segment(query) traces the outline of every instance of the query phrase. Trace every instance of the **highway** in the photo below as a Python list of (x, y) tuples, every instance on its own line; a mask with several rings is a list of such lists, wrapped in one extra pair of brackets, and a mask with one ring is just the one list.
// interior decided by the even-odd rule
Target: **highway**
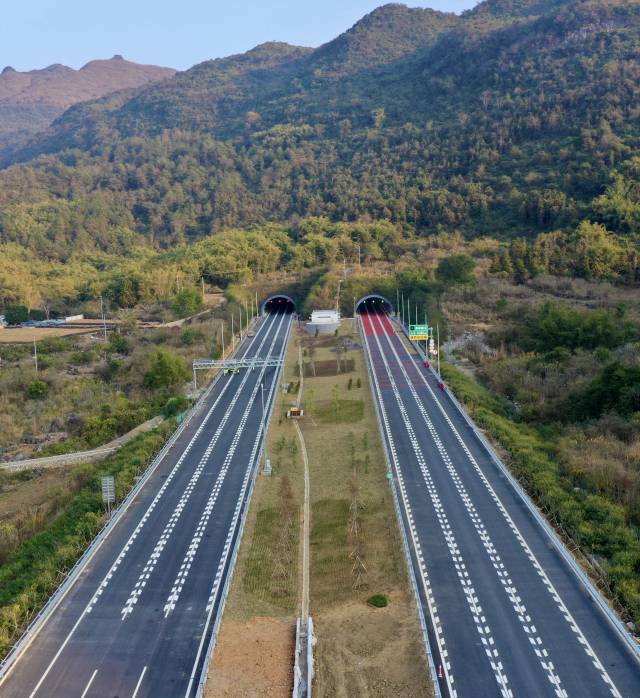
[(460, 698), (559, 697), (640, 696), (640, 666), (636, 656), (605, 614), (583, 588), (578, 579), (492, 458), (484, 445), (455, 406), (447, 391), (440, 389), (437, 376), (424, 366), (418, 354), (400, 337), (387, 315), (363, 306), (360, 321), (385, 443), (390, 460), (419, 597), (427, 624), (429, 640), (439, 676), (438, 682), (443, 695)]
[[(220, 377), (205, 401), (120, 518), (56, 609), (6, 675), (0, 687), (1, 698), (181, 698), (195, 695), (221, 609), (222, 597), (247, 503), (262, 436), (262, 384), (266, 414), (277, 393), (279, 368), (256, 367)], [(254, 337), (248, 338), (238, 350), (238, 357), (283, 357), (293, 315), (280, 311), (261, 318)]]

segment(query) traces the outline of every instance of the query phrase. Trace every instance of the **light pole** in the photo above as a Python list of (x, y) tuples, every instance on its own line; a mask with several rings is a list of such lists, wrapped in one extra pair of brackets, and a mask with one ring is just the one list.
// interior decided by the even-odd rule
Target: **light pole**
[(102, 319), (103, 323), (103, 327), (105, 343), (107, 340), (107, 332), (105, 315), (104, 311), (103, 298), (100, 294), (101, 314)]
[(440, 368), (440, 351), (439, 330), (439, 324), (436, 325), (437, 337), (437, 362), (438, 378), (441, 379)]
[(231, 325), (232, 345), (232, 351), (235, 351), (235, 341), (234, 324), (234, 320), (233, 311), (231, 314)]
[(224, 360), (225, 353), (224, 332), (224, 320), (221, 320), (221, 332), (222, 352), (222, 359)]
[(261, 391), (262, 413), (262, 424), (263, 436), (264, 452), (265, 466), (267, 462), (267, 441), (266, 428), (265, 415), (264, 392), (264, 384), (265, 383), (261, 382)]

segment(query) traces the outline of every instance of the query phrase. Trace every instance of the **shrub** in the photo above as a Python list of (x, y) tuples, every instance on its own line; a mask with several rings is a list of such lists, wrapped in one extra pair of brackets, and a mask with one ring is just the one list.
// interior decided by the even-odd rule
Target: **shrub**
[(177, 293), (172, 304), (172, 309), (177, 316), (181, 318), (195, 314), (203, 307), (203, 301), (201, 292), (195, 289), (185, 288)]
[(469, 256), (464, 254), (450, 256), (443, 259), (439, 263), (436, 271), (436, 275), (439, 281), (448, 284), (466, 284), (474, 282), (475, 261)]
[(26, 307), (21, 305), (15, 306), (10, 306), (5, 309), (4, 313), (6, 322), (10, 325), (15, 325), (19, 324), (28, 320), (28, 311)]
[(152, 357), (150, 367), (144, 376), (144, 386), (154, 389), (174, 387), (187, 381), (190, 376), (186, 362), (183, 358), (164, 349), (157, 349)]
[(44, 398), (47, 394), (48, 390), (48, 385), (45, 381), (37, 380), (30, 383), (27, 387), (27, 395), (29, 399), (40, 399)]
[(385, 608), (388, 604), (388, 600), (386, 596), (382, 594), (376, 594), (371, 596), (367, 600), (367, 604), (376, 608)]
[(163, 413), (165, 417), (170, 417), (175, 416), (183, 412), (187, 409), (188, 405), (188, 401), (184, 397), (180, 396), (175, 396), (168, 399), (163, 409)]
[(108, 352), (111, 352), (121, 354), (128, 354), (130, 350), (130, 346), (128, 341), (123, 335), (116, 333), (112, 333), (109, 338)]

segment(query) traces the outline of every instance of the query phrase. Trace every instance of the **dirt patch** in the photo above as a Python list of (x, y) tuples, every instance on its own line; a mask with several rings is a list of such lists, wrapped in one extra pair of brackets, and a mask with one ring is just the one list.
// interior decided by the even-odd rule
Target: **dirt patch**
[(361, 698), (415, 698), (432, 696), (426, 660), (409, 662), (405, 658), (424, 656), (419, 637), (415, 630), (415, 603), (409, 593), (398, 591), (389, 594), (389, 606), (378, 610), (367, 606), (364, 594), (362, 602), (347, 602), (332, 608), (325, 608), (314, 616), (316, 632), (323, 642), (323, 652), (317, 653), (316, 678), (313, 692), (317, 696), (336, 698), (350, 698), (355, 695)]
[(22, 517), (33, 509), (48, 504), (55, 496), (59, 496), (67, 490), (69, 476), (67, 471), (62, 468), (45, 472), (33, 472), (28, 476), (24, 475), (11, 477), (4, 475), (0, 481), (0, 522), (10, 523)]
[(287, 698), (291, 695), (293, 676), (293, 658), (295, 642), (295, 629), (290, 621), (275, 618), (255, 617), (245, 621), (239, 621), (225, 616), (219, 635), (205, 692), (205, 698)]

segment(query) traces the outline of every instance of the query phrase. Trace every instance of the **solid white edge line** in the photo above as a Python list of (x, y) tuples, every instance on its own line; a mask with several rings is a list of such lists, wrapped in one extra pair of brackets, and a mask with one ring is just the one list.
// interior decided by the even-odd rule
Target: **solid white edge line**
[[(408, 573), (411, 581), (416, 605), (422, 629), (423, 641), (425, 646), (432, 683), (437, 698), (442, 698), (439, 678), (435, 664), (433, 650), (429, 639), (424, 607), (421, 600), (416, 573), (399, 497), (393, 476), (390, 481), (398, 523), (402, 536)], [(384, 429), (381, 413), (381, 405), (382, 397), (373, 365), (373, 361), (361, 318), (359, 315), (357, 321), (363, 343), (366, 364), (382, 442), (388, 468), (390, 473), (394, 471), (387, 441), (388, 435)], [(438, 633), (433, 621), (433, 614), (429, 597), (429, 589), (424, 590), (430, 624), (435, 639), (442, 664), (445, 670), (444, 674), (448, 692), (455, 695), (454, 690), (450, 683), (445, 659), (442, 655), (444, 650), (440, 646)], [(424, 587), (424, 578), (420, 575)], [(414, 541), (414, 551), (417, 555)]]
[[(630, 651), (635, 660), (640, 661), (640, 646), (624, 628), (621, 622), (571, 555), (564, 544), (540, 512), (530, 496), (524, 490), (507, 467), (501, 460), (491, 445), (481, 433), (473, 420), (451, 390), (447, 388), (446, 392), (452, 404), (472, 430), (480, 445), (487, 453), (490, 459), (505, 476), (513, 490), (533, 516), (534, 520), (540, 527), (571, 571), (578, 582), (595, 602), (601, 612), (606, 618)], [(413, 343), (408, 337), (405, 329), (400, 323), (396, 322), (418, 355), (426, 359), (422, 350)], [(445, 409), (438, 398), (436, 397), (440, 410), (446, 414)], [(438, 377), (431, 365), (428, 370), (433, 376)], [(425, 381), (424, 375), (418, 366), (418, 371)], [(416, 360), (407, 352), (415, 365)]]
[[(10, 671), (22, 657), (40, 631), (68, 593), (74, 586), (80, 575), (118, 524), (134, 500), (143, 488), (169, 451), (170, 446), (174, 444), (190, 422), (192, 418), (202, 407), (223, 374), (220, 371), (192, 409), (189, 415), (176, 430), (167, 441), (136, 486), (132, 489), (110, 520), (98, 534), (85, 553), (87, 557), (84, 561), (82, 556), (50, 600), (50, 603), (64, 586), (68, 585), (42, 618), (41, 624), (36, 628), (31, 636), (27, 638), (28, 629), (19, 641), (16, 648), (24, 641), (24, 646), (20, 647), (17, 653), (7, 665), (8, 656), (2, 666), (3, 672), (0, 676), (0, 686), (4, 682)], [(86, 614), (86, 606), (74, 625), (38, 683), (28, 698), (33, 698), (53, 665)], [(259, 331), (244, 349), (244, 356), (259, 336)], [(243, 348), (241, 343), (236, 351), (238, 352)]]
[[(259, 429), (259, 438), (263, 439), (260, 450), (253, 466), (255, 470), (252, 477), (249, 491), (247, 495), (241, 519), (239, 531), (236, 538), (223, 589), (220, 595), (220, 600), (210, 640), (204, 655), (203, 666), (196, 689), (196, 698), (201, 698), (208, 674), (212, 655), (216, 645), (217, 635), (224, 611), (230, 583), (234, 570), (255, 483), (258, 472), (257, 466), (261, 455), (271, 419), (275, 402), (275, 398), (269, 397), (270, 402), (269, 413), (264, 431), (261, 435)], [(201, 639), (197, 657), (193, 667), (191, 678), (185, 696), (189, 696), (191, 691), (202, 652), (207, 631), (211, 624), (211, 620), (215, 604), (214, 600), (209, 611)], [(285, 356), (288, 349), (294, 319), (292, 317), (289, 327), (285, 344), (281, 356)], [(275, 391), (275, 387), (280, 379), (284, 366), (284, 362), (276, 371), (271, 391)]]

